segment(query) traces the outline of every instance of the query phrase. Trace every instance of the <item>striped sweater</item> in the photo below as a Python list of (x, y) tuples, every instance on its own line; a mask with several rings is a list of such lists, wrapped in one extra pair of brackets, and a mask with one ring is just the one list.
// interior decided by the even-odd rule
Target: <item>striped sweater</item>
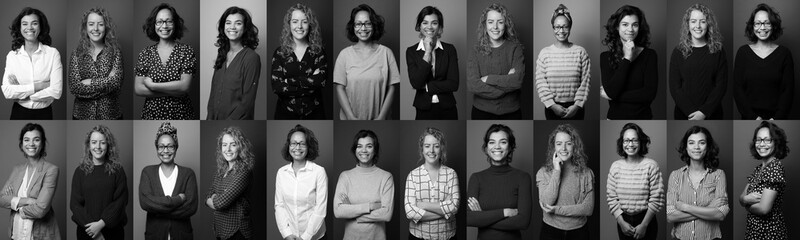
[(654, 212), (659, 212), (664, 205), (664, 187), (662, 181), (662, 175), (657, 164), (653, 159), (645, 158), (638, 163), (629, 163), (624, 159), (617, 160), (611, 166), (608, 174), (607, 185), (607, 200), (610, 211), (616, 218), (623, 213), (634, 214), (640, 213), (649, 209)]
[(559, 48), (554, 45), (547, 46), (540, 51), (536, 64), (535, 81), (536, 89), (543, 104), (548, 108), (557, 102), (575, 102), (576, 105), (582, 108), (588, 96), (591, 76), (590, 75), (590, 58), (586, 51), (583, 47), (574, 44), (568, 48)]

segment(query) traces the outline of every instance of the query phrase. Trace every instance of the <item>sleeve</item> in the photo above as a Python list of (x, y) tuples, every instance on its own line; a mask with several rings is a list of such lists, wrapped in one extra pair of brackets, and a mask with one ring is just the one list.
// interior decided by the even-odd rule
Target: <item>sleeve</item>
[(185, 52), (181, 54), (183, 54), (184, 55), (181, 60), (179, 68), (181, 74), (188, 74), (192, 75), (195, 74), (196, 70), (196, 66), (197, 60), (196, 56), (195, 51), (191, 46), (185, 45)]
[(40, 191), (36, 199), (34, 204), (19, 208), (19, 212), (21, 212), (25, 218), (36, 219), (42, 218), (50, 212), (53, 196), (55, 193), (57, 187), (59, 171), (58, 167), (52, 166), (47, 169), (45, 173)]
[(73, 53), (70, 64), (71, 68), (69, 79), (69, 85), (71, 93), (77, 97), (84, 98), (97, 98), (105, 95), (109, 93), (118, 92), (122, 83), (124, 73), (123, 75), (122, 55), (116, 48), (113, 53), (112, 67), (108, 75), (104, 77), (93, 78), (90, 85), (85, 85), (80, 82), (85, 78), (80, 75), (80, 58), (77, 53)]
[(301, 239), (310, 239), (318, 232), (322, 225), (325, 220), (327, 209), (328, 182), (327, 175), (323, 167), (319, 167), (320, 170), (316, 176), (315, 181), (316, 192), (315, 199), (315, 204), (309, 218), (305, 232), (300, 235)]
[[(531, 177), (526, 173), (522, 172), (519, 177), (522, 179), (517, 179), (519, 183), (517, 207), (518, 211), (518, 215), (511, 217), (505, 218), (491, 225), (490, 228), (502, 230), (523, 230), (528, 228), (530, 224), (532, 208), (532, 194), (531, 190), (532, 188)], [(500, 209), (501, 213), (502, 216), (502, 209)]]
[(621, 215), (623, 212), (621, 208), (620, 201), (618, 195), (616, 191), (617, 181), (617, 173), (618, 169), (615, 163), (611, 165), (607, 178), (607, 187), (606, 185), (607, 193), (607, 203), (609, 207), (610, 212), (615, 218)]
[(16, 206), (19, 200), (15, 200), (17, 195), (15, 191), (6, 191), (5, 189), (13, 189), (12, 185), (13, 183), (13, 179), (16, 179), (16, 173), (18, 168), (14, 167), (12, 173), (9, 177), (5, 182), (2, 189), (0, 189), (0, 207), (13, 210), (11, 211), (17, 210)]
[(340, 196), (343, 194), (345, 195), (349, 195), (349, 176), (346, 171), (340, 174), (340, 175), (338, 180), (333, 202), (334, 210), (334, 214), (336, 218), (345, 219), (351, 219), (356, 218), (362, 215), (369, 213), (369, 203), (355, 204), (348, 204), (342, 203)]
[[(618, 98), (621, 101), (626, 102), (647, 103), (651, 103), (655, 98), (657, 93), (659, 77), (658, 72), (658, 60), (655, 51), (651, 49), (646, 49), (642, 52), (647, 51), (652, 54), (640, 55), (639, 57), (647, 63), (643, 64), (645, 68), (644, 72), (644, 76), (637, 76), (636, 81), (642, 81), (643, 83), (641, 88), (629, 91), (621, 92)], [(608, 95), (613, 99), (615, 98)]]
[(147, 64), (146, 63), (147, 59), (146, 55), (149, 47), (146, 47), (139, 52), (137, 60), (134, 71), (135, 72), (135, 76), (140, 77), (149, 77), (149, 68)]
[(582, 108), (584, 107), (584, 104), (589, 95), (590, 87), (591, 73), (590, 75), (591, 64), (590, 59), (588, 55), (585, 51), (581, 51), (581, 83), (576, 93), (575, 100), (575, 105), (576, 105)]
[(794, 79), (795, 81), (793, 58), (790, 51), (789, 53), (787, 49), (787, 55), (785, 59), (782, 64), (782, 77), (780, 85), (780, 94), (779, 98), (778, 107), (774, 119), (789, 119), (793, 101), (795, 88)]
[[(381, 208), (373, 210), (367, 214), (358, 217), (357, 222), (361, 223), (368, 222), (390, 222), (393, 212), (394, 203), (393, 199), (394, 195), (394, 185), (393, 178), (390, 173), (387, 172), (385, 173), (389, 176), (382, 180), (381, 187)], [(367, 205), (367, 209), (369, 208)]]
[(444, 201), (440, 202), (440, 206), (444, 215), (444, 219), (449, 219), (455, 216), (459, 209), (460, 197), (458, 178), (457, 173), (453, 169), (449, 169), (449, 176), (446, 187), (447, 189)]
[(347, 86), (348, 83), (347, 78), (347, 74), (346, 70), (347, 66), (347, 59), (346, 52), (348, 48), (344, 48), (346, 49), (341, 50), (337, 58), (334, 66), (333, 79), (335, 84), (338, 84), (343, 86)]
[(715, 189), (716, 198), (719, 198), (726, 199), (725, 204), (721, 206), (717, 207), (717, 209), (724, 215), (722, 216), (727, 216), (730, 210), (730, 207), (727, 200), (728, 198), (726, 188), (727, 190), (726, 176), (725, 172), (723, 170), (719, 169), (718, 168), (719, 173), (715, 180), (716, 182), (716, 191)]
[(280, 169), (276, 175), (275, 186), (274, 204), (276, 224), (279, 231), (282, 237), (285, 238), (293, 234), (297, 234), (288, 221), (290, 213), (287, 211), (287, 207), (286, 203), (284, 199), (283, 184), (280, 174), (282, 173)]
[(573, 205), (555, 206), (555, 214), (563, 216), (567, 216), (574, 217), (583, 216), (587, 217), (592, 215), (594, 206), (594, 175), (591, 170), (587, 169), (585, 173), (581, 175), (583, 179), (580, 194), (581, 194), (580, 199), (583, 199), (578, 203)]
[(734, 62), (733, 76), (734, 84), (733, 90), (733, 94), (737, 109), (742, 116), (742, 119), (749, 120), (755, 120), (756, 118), (755, 114), (753, 113), (748, 99), (746, 94), (748, 88), (747, 84), (747, 80), (745, 77), (745, 69), (749, 67), (746, 61), (745, 53), (746, 49), (744, 47), (740, 47), (736, 54)]
[(19, 67), (17, 65), (13, 55), (16, 54), (12, 51), (7, 55), (5, 64), (6, 62), (5, 70), (3, 75), (2, 84), (2, 89), (5, 99), (23, 99), (27, 98), (34, 93), (35, 88), (33, 83), (21, 85), (15, 84), (10, 84), (9, 76), (14, 75), (16, 71)]
[(767, 166), (766, 171), (762, 171), (765, 187), (766, 188), (771, 189), (778, 192), (783, 192), (786, 184), (785, 175), (785, 171), (782, 162), (775, 162)]
[(95, 221), (89, 217), (87, 211), (86, 212), (85, 199), (83, 193), (83, 188), (82, 186), (85, 178), (85, 173), (78, 167), (73, 175), (71, 192), (70, 193), (70, 209), (73, 214), (71, 218), (78, 226), (83, 226), (89, 223)]
[(539, 198), (540, 202), (549, 205), (555, 205), (559, 194), (561, 170), (554, 169), (549, 174), (544, 166), (537, 171), (536, 177), (536, 182), (538, 190)]
[(407, 48), (406, 52), (407, 68), (409, 81), (414, 89), (418, 91), (425, 91), (425, 85), (431, 82), (433, 77), (432, 72), (432, 65), (421, 58), (416, 54), (415, 47), (411, 47)]
[(261, 66), (261, 61), (259, 55), (252, 51), (251, 57), (243, 62), (242, 71), (242, 85), (240, 88), (241, 100), (238, 105), (234, 106), (234, 110), (229, 116), (230, 119), (244, 119), (252, 112), (255, 107), (256, 96), (258, 88), (258, 84), (260, 76)]
[(389, 85), (398, 84), (399, 84), (400, 80), (400, 72), (398, 67), (397, 60), (391, 49), (387, 48), (386, 47), (387, 57), (387, 61), (389, 73), (388, 72), (389, 81), (387, 81)]
[(499, 89), (485, 83), (480, 79), (482, 78), (480, 70), (480, 60), (477, 59), (480, 57), (484, 57), (478, 52), (474, 50), (473, 51), (468, 62), (467, 73), (467, 85), (469, 92), (470, 92), (482, 98), (489, 99), (497, 99), (503, 96), (505, 92)]
[(679, 169), (675, 171), (671, 172), (668, 182), (666, 205), (666, 214), (669, 215), (676, 211), (675, 203), (678, 201), (678, 196), (680, 188), (680, 175)]
[(664, 203), (664, 187), (662, 181), (662, 176), (661, 172), (659, 168), (654, 161), (649, 173), (649, 182), (650, 194), (648, 200), (648, 209), (656, 213), (660, 211), (663, 207)]
[(49, 86), (31, 95), (30, 96), (31, 100), (37, 100), (49, 97), (55, 99), (60, 99), (62, 93), (63, 81), (63, 69), (60, 54), (55, 48), (50, 48), (54, 52), (49, 64), (50, 65), (49, 82)]
[(721, 48), (717, 54), (717, 62), (716, 71), (713, 78), (714, 83), (710, 93), (706, 100), (706, 102), (701, 105), (699, 110), (705, 114), (709, 116), (713, 113), (716, 108), (720, 107), (721, 102), (727, 90), (728, 74), (728, 65), (727, 61), (726, 52)]
[[(535, 85), (540, 99), (546, 109), (555, 104), (554, 97), (555, 99), (555, 93), (551, 90), (546, 76), (547, 72), (547, 66), (545, 49), (542, 49), (539, 54), (536, 62), (535, 79)], [(538, 173), (537, 175), (537, 183), (538, 181)]]
[(522, 85), (525, 75), (525, 66), (524, 61), (523, 48), (521, 44), (516, 44), (512, 52), (512, 69), (516, 70), (513, 74), (493, 75), (489, 75), (487, 79), (486, 84), (487, 84), (503, 91), (506, 93), (514, 91), (520, 89)]
[[(698, 106), (696, 106), (691, 102), (691, 98), (686, 96), (686, 94), (683, 88), (683, 82), (684, 80), (680, 72), (680, 68), (684, 62), (682, 52), (676, 48), (672, 51), (669, 67), (669, 89), (676, 106), (680, 109), (683, 113), (690, 114), (697, 110)], [(710, 116), (711, 112), (702, 112), (705, 114)]]
[[(478, 211), (473, 211), (470, 209), (468, 209), (467, 214), (467, 225), (473, 227), (488, 227), (497, 222), (504, 219), (503, 209), (486, 210)], [(473, 197), (476, 199), (481, 199), (480, 194), (480, 181), (479, 177), (474, 174), (469, 178), (468, 189), (468, 197)], [(521, 210), (517, 210), (521, 213)]]
[[(456, 92), (459, 87), (460, 73), (458, 65), (458, 59), (457, 52), (454, 47), (449, 45), (445, 45), (445, 49), (444, 54), (438, 57), (444, 58), (448, 58), (448, 64), (446, 74), (442, 75), (437, 75), (434, 79), (436, 80), (427, 82), (427, 89), (429, 93), (434, 94)], [(443, 78), (443, 80), (439, 80)], [(423, 88), (425, 87), (423, 84)]]
[(418, 185), (413, 181), (415, 176), (414, 175), (416, 168), (409, 173), (405, 182), (405, 188), (404, 207), (406, 215), (406, 218), (416, 223), (418, 223), (426, 212), (425, 210), (416, 206), (416, 188)]
[(188, 172), (188, 176), (184, 185), (185, 187), (183, 192), (185, 196), (185, 201), (174, 210), (167, 215), (170, 217), (176, 219), (187, 219), (195, 214), (197, 210), (198, 196), (197, 183), (195, 173), (191, 169), (187, 168), (182, 168), (182, 171)]
[(217, 195), (213, 199), (214, 209), (219, 210), (226, 209), (234, 204), (242, 195), (248, 187), (250, 183), (251, 175), (251, 171), (248, 169), (241, 169), (241, 168), (230, 173), (229, 177), (232, 177), (230, 188), (225, 190), (221, 192), (217, 192)]
[(601, 77), (602, 85), (608, 97), (612, 99), (612, 101), (617, 101), (620, 96), (625, 89), (625, 85), (627, 85), (630, 69), (631, 61), (622, 58), (614, 70), (612, 67), (611, 63), (614, 57), (613, 53), (609, 52), (603, 52), (601, 55)]
[(179, 206), (183, 201), (177, 196), (164, 196), (163, 192), (159, 193), (154, 192), (152, 188), (152, 183), (160, 184), (160, 180), (156, 179), (151, 180), (148, 171), (149, 167), (146, 167), (142, 172), (140, 179), (139, 190), (140, 207), (149, 213), (160, 214), (165, 214), (171, 212), (174, 208)]
[(103, 210), (100, 217), (105, 223), (107, 228), (113, 228), (117, 226), (120, 226), (127, 222), (127, 218), (125, 211), (128, 201), (128, 196), (127, 179), (126, 174), (123, 168), (118, 168), (115, 178), (115, 187), (112, 200)]

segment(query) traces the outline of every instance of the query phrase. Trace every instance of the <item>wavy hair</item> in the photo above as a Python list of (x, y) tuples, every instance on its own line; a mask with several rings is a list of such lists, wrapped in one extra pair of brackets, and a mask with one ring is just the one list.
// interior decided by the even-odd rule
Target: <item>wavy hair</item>
[(24, 7), (17, 16), (12, 22), (12, 24), (9, 28), (11, 32), (12, 40), (12, 50), (16, 51), (24, 45), (25, 40), (21, 33), (21, 22), (23, 17), (29, 15), (35, 15), (38, 17), (39, 25), (39, 32), (37, 40), (41, 43), (48, 46), (52, 44), (52, 39), (50, 35), (50, 27), (47, 19), (43, 12), (37, 9), (29, 7)]
[(156, 21), (157, 15), (161, 10), (166, 9), (170, 11), (172, 16), (173, 26), (172, 34), (170, 35), (169, 40), (178, 40), (183, 37), (184, 33), (187, 29), (184, 24), (184, 19), (179, 16), (176, 9), (172, 6), (166, 3), (162, 3), (157, 6), (153, 8), (145, 22), (142, 26), (142, 29), (149, 39), (157, 42), (160, 38), (156, 32)]
[(300, 11), (305, 14), (309, 26), (308, 27), (309, 29), (305, 39), (308, 41), (309, 47), (308, 51), (313, 54), (317, 54), (323, 51), (323, 41), (319, 23), (313, 10), (306, 6), (300, 3), (298, 3), (288, 9), (283, 19), (283, 26), (280, 37), (281, 43), (280, 48), (278, 52), (284, 57), (287, 57), (293, 54), (293, 49), (295, 45), (293, 37), (291, 33), (291, 19), (293, 11)]
[(684, 59), (689, 57), (692, 52), (692, 37), (689, 24), (690, 18), (692, 11), (699, 11), (706, 17), (707, 29), (705, 37), (706, 38), (710, 53), (715, 53), (722, 50), (723, 46), (722, 42), (723, 38), (719, 28), (718, 23), (714, 14), (713, 11), (706, 6), (698, 3), (693, 5), (687, 9), (683, 17), (680, 34), (680, 39), (677, 47), (682, 54)]
[(83, 13), (81, 20), (81, 34), (79, 43), (75, 53), (79, 56), (91, 55), (93, 49), (92, 40), (88, 36), (88, 32), (87, 25), (88, 17), (91, 13), (95, 13), (103, 18), (104, 26), (105, 28), (103, 41), (107, 48), (111, 49), (110, 54), (119, 54), (119, 44), (115, 32), (116, 25), (113, 23), (112, 19), (106, 10), (101, 7), (94, 7)]
[(752, 139), (749, 145), (749, 149), (752, 156), (756, 159), (761, 159), (761, 156), (759, 155), (755, 146), (756, 144), (756, 137), (759, 130), (763, 128), (767, 128), (773, 143), (774, 151), (767, 157), (774, 157), (778, 159), (785, 159), (788, 155), (790, 151), (788, 144), (787, 136), (784, 130), (778, 126), (774, 123), (769, 121), (762, 121), (759, 125), (754, 131)]
[(618, 9), (615, 13), (610, 16), (605, 26), (606, 34), (605, 38), (602, 40), (602, 44), (606, 46), (612, 54), (611, 63), (612, 68), (616, 69), (617, 66), (623, 57), (622, 43), (621, 42), (618, 28), (622, 19), (626, 16), (633, 15), (638, 16), (639, 24), (638, 34), (634, 40), (635, 46), (649, 47), (650, 43), (650, 29), (643, 12), (637, 7), (629, 5), (624, 5)]
[(551, 160), (552, 157), (556, 151), (555, 146), (555, 140), (556, 136), (559, 132), (569, 135), (573, 144), (572, 160), (576, 167), (575, 172), (582, 172), (587, 169), (587, 163), (588, 157), (585, 152), (583, 143), (579, 133), (571, 124), (560, 124), (550, 134), (548, 138), (548, 145), (546, 161), (543, 167), (549, 172), (553, 170), (553, 164)]
[(643, 157), (649, 152), (649, 146), (651, 142), (650, 138), (643, 130), (640, 126), (635, 123), (626, 123), (621, 130), (618, 138), (616, 143), (617, 147), (617, 151), (618, 155), (624, 158), (628, 156), (624, 149), (623, 143), (624, 141), (624, 134), (628, 129), (633, 130), (636, 132), (639, 143), (638, 151), (636, 154)]
[(442, 165), (446, 164), (447, 160), (447, 146), (444, 132), (436, 128), (428, 127), (422, 133), (419, 138), (418, 143), (418, 154), (419, 156), (418, 163), (424, 163), (424, 138), (429, 135), (435, 138), (439, 143), (440, 149), (439, 159), (439, 163)]
[(313, 132), (309, 129), (299, 124), (298, 124), (287, 133), (286, 141), (281, 151), (282, 158), (287, 161), (292, 162), (293, 160), (289, 150), (290, 146), (291, 137), (294, 133), (299, 132), (305, 134), (305, 140), (307, 145), (307, 149), (306, 160), (315, 160), (319, 155), (319, 145), (318, 141)]
[(237, 157), (238, 159), (233, 161), (239, 161), (239, 163), (234, 165), (233, 169), (237, 171), (242, 170), (248, 171), (254, 168), (255, 155), (252, 150), (252, 144), (239, 127), (234, 126), (230, 126), (223, 129), (218, 136), (215, 157), (217, 165), (217, 174), (222, 175), (226, 172), (229, 166), (222, 153), (222, 139), (224, 135), (229, 135), (234, 138), (235, 143), (239, 146), (239, 151)]
[(87, 132), (84, 143), (84, 152), (79, 168), (83, 171), (85, 175), (92, 173), (94, 166), (90, 143), (92, 133), (97, 132), (103, 135), (106, 139), (107, 148), (104, 161), (105, 172), (109, 175), (114, 174), (123, 167), (120, 163), (119, 152), (115, 138), (110, 129), (103, 125), (97, 125)]
[(761, 3), (752, 11), (750, 16), (746, 24), (745, 35), (750, 42), (754, 43), (758, 41), (758, 38), (755, 34), (754, 27), (755, 21), (754, 23), (755, 16), (759, 11), (763, 11), (767, 12), (768, 16), (771, 26), (771, 33), (767, 40), (770, 41), (774, 41), (778, 39), (783, 33), (782, 21), (780, 16), (778, 12), (773, 8), (765, 3)]
[(492, 124), (487, 130), (484, 136), (482, 146), (482, 150), (487, 156), (487, 161), (491, 162), (492, 161), (488, 154), (486, 150), (492, 133), (501, 132), (505, 132), (508, 136), (508, 153), (506, 157), (506, 163), (510, 163), (512, 160), (514, 152), (516, 148), (516, 140), (513, 133), (512, 129), (506, 125), (502, 124)]
[(487, 55), (491, 54), (492, 50), (490, 38), (486, 30), (486, 25), (487, 15), (489, 11), (495, 11), (501, 14), (504, 20), (504, 31), (502, 38), (507, 41), (511, 41), (513, 43), (517, 43), (518, 41), (511, 14), (507, 10), (505, 6), (497, 3), (493, 3), (483, 10), (476, 32), (478, 39), (474, 49), (483, 55)]
[(700, 126), (691, 126), (686, 132), (682, 138), (680, 144), (676, 150), (680, 153), (680, 158), (685, 164), (689, 165), (691, 161), (691, 157), (689, 156), (688, 151), (687, 145), (689, 137), (694, 134), (701, 133), (705, 135), (706, 139), (706, 152), (702, 159), (704, 167), (709, 170), (713, 171), (718, 168), (719, 164), (719, 160), (718, 155), (720, 150), (718, 145), (713, 138), (709, 130), (704, 127)]
[(23, 147), (23, 141), (25, 133), (32, 131), (39, 131), (40, 135), (41, 143), (40, 151), (33, 157), (37, 159), (41, 159), (47, 156), (46, 149), (47, 144), (47, 140), (44, 129), (41, 125), (34, 123), (28, 123), (20, 130), (19, 141), (19, 148), (22, 152), (25, 157), (27, 157), (24, 152)]
[(218, 53), (214, 65), (214, 69), (220, 69), (225, 63), (227, 59), (227, 53), (230, 49), (230, 42), (225, 33), (225, 23), (229, 15), (238, 14), (243, 15), (244, 27), (242, 35), (240, 39), (242, 45), (247, 48), (256, 49), (259, 43), (258, 32), (258, 27), (253, 24), (251, 16), (247, 10), (234, 6), (227, 8), (218, 21), (218, 25), (217, 27), (218, 33), (216, 43), (214, 44), (218, 49)]
[(351, 13), (350, 18), (346, 26), (346, 31), (348, 40), (352, 42), (358, 42), (359, 40), (355, 33), (355, 18), (358, 12), (365, 11), (368, 13), (370, 21), (373, 25), (372, 30), (372, 34), (369, 39), (369, 41), (378, 41), (385, 33), (385, 20), (383, 16), (377, 14), (377, 13), (373, 8), (366, 4), (360, 4), (360, 5), (352, 9)]

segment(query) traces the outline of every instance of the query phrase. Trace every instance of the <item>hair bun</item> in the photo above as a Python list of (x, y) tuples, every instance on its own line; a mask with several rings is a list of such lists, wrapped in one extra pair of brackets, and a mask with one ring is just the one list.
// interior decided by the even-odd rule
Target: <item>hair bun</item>
[(160, 126), (156, 134), (158, 136), (157, 137), (165, 134), (172, 135), (173, 135), (177, 134), (177, 130), (175, 127), (171, 126), (171, 123), (169, 122), (163, 122)]

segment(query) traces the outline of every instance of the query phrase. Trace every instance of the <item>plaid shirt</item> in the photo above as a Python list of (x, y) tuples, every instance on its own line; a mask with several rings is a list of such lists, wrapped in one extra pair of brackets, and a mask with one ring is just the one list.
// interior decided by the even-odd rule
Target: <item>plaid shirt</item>
[[(435, 181), (431, 181), (428, 171), (421, 165), (411, 171), (406, 179), (404, 205), (407, 219), (413, 220), (409, 222), (409, 232), (416, 237), (426, 239), (448, 239), (454, 236), (456, 231), (456, 220), (453, 216), (457, 213), (460, 199), (458, 180), (457, 174), (453, 169), (446, 166), (441, 166), (438, 177)], [(439, 202), (440, 208), (444, 215), (436, 219), (428, 221), (420, 221), (427, 212), (424, 209), (417, 207), (417, 202)]]
[(207, 198), (211, 198), (213, 194), (217, 194), (213, 198), (213, 202), (215, 210), (213, 213), (214, 225), (214, 230), (217, 238), (228, 239), (238, 231), (247, 239), (252, 238), (252, 228), (250, 220), (250, 204), (247, 198), (252, 173), (250, 169), (236, 168), (228, 172), (227, 177), (223, 174), (217, 173), (214, 178), (212, 186), (207, 194)]

